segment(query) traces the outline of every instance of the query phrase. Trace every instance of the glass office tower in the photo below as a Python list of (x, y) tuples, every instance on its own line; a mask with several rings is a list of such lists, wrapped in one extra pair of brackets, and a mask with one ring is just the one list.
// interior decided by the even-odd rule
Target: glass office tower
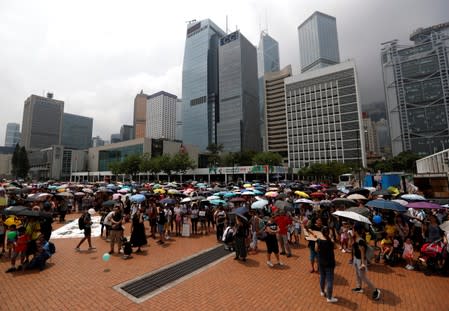
[(262, 31), (260, 37), (259, 45), (257, 50), (258, 60), (258, 68), (259, 90), (259, 106), (260, 124), (260, 128), (263, 145), (263, 150), (267, 150), (267, 147), (265, 133), (265, 108), (264, 89), (265, 85), (264, 80), (264, 73), (276, 72), (280, 70), (279, 51), (279, 46), (277, 41), (275, 40), (264, 31)]
[(218, 119), (218, 42), (221, 37), (225, 36), (225, 32), (223, 31), (210, 20), (206, 19), (198, 22), (192, 22), (188, 25), (187, 30), (183, 64), (182, 83), (183, 117), (183, 142), (187, 144), (197, 145), (201, 151), (205, 151), (208, 145), (217, 142), (217, 137), (216, 126)]
[(93, 119), (91, 118), (73, 114), (65, 113), (63, 115), (62, 140), (62, 144), (65, 148), (72, 149), (87, 149), (91, 147), (92, 140)]
[(335, 17), (316, 11), (298, 27), (299, 46), (301, 73), (318, 68), (322, 68), (331, 65), (336, 64), (340, 62), (336, 21)]
[(258, 90), (257, 67), (257, 50), (238, 30), (220, 39), (219, 56), (219, 75), (220, 105), (217, 141), (219, 144), (223, 144), (223, 150), (231, 152), (238, 152), (246, 150), (261, 151), (262, 147), (261, 143)]

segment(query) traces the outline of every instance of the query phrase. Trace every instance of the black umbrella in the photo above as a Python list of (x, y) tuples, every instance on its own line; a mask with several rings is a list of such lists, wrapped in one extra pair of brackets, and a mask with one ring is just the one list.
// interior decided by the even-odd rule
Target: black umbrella
[(378, 195), (387, 196), (391, 196), (392, 194), (387, 190), (377, 190), (373, 192), (372, 191), (372, 195)]
[(347, 207), (353, 206), (357, 206), (358, 204), (358, 203), (352, 200), (345, 198), (337, 198), (333, 200), (332, 199), (332, 203), (335, 207), (335, 205), (343, 205)]
[(109, 207), (111, 207), (118, 203), (117, 201), (113, 200), (106, 200), (108, 201), (104, 201), (102, 204), (102, 206)]
[(370, 193), (371, 192), (367, 189), (363, 188), (354, 188), (356, 189), (351, 189), (348, 194), (348, 195), (353, 194), (355, 193), (360, 194), (366, 197), (368, 197)]
[(359, 214), (368, 218), (370, 217), (370, 213), (371, 214), (369, 209), (365, 207), (361, 207), (356, 206), (352, 207), (349, 208), (345, 210), (347, 211), (351, 211)]
[(40, 211), (32, 210), (24, 206), (10, 206), (2, 211), (2, 215), (3, 214), (7, 216), (12, 215), (18, 216), (39, 217), (43, 217), (52, 218), (52, 214)]

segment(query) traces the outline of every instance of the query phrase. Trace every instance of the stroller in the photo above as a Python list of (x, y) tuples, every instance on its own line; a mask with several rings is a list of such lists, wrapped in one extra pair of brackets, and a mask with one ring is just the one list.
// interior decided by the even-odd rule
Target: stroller
[(124, 259), (128, 259), (132, 258), (131, 253), (132, 255), (132, 247), (131, 243), (127, 238), (123, 236), (121, 239), (122, 245), (123, 254), (122, 258)]
[(225, 245), (225, 250), (230, 250), (228, 251), (232, 252), (235, 250), (234, 231), (233, 227), (229, 226), (224, 230), (224, 231), (222, 239)]
[(420, 264), (419, 268), (424, 271), (424, 274), (428, 276), (439, 271), (440, 269), (440, 264), (443, 258), (443, 253), (445, 246), (444, 242), (440, 239), (430, 243), (426, 243), (422, 246), (420, 251), (420, 255), (418, 259), (418, 263)]

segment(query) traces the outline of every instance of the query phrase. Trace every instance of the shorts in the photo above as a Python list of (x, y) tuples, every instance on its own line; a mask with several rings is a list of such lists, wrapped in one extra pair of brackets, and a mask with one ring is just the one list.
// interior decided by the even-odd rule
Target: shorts
[(414, 258), (414, 254), (412, 253), (404, 253), (402, 257), (405, 259), (412, 259)]
[(163, 232), (164, 234), (164, 228), (165, 224), (157, 224), (158, 232), (162, 234)]
[(84, 235), (87, 239), (87, 237), (91, 237), (91, 228), (89, 227), (85, 227), (84, 230)]
[(309, 246), (310, 253), (309, 257), (310, 261), (315, 261), (313, 260), (318, 259), (318, 254), (315, 250), (315, 247)]
[(110, 237), (111, 243), (120, 243), (123, 231), (121, 230), (111, 230), (110, 233)]

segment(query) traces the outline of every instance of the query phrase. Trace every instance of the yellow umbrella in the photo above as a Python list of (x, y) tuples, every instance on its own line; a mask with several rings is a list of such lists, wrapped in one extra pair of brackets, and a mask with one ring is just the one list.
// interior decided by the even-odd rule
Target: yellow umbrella
[(9, 226), (14, 225), (16, 225), (17, 228), (19, 226), (23, 223), (15, 216), (11, 216), (7, 218), (4, 222), (5, 225), (9, 227)]
[(252, 187), (252, 185), (248, 183), (243, 185), (244, 188), (248, 188)]
[(160, 188), (159, 189), (155, 189), (153, 192), (157, 194), (165, 194), (166, 192), (164, 189)]
[(400, 193), (399, 189), (393, 186), (391, 186), (386, 189), (394, 196), (396, 196), (400, 194)]
[(302, 191), (297, 190), (297, 191), (294, 192), (295, 194), (303, 198), (309, 198), (309, 195), (306, 193)]
[(169, 189), (168, 192), (168, 194), (179, 194), (179, 191), (175, 189)]

